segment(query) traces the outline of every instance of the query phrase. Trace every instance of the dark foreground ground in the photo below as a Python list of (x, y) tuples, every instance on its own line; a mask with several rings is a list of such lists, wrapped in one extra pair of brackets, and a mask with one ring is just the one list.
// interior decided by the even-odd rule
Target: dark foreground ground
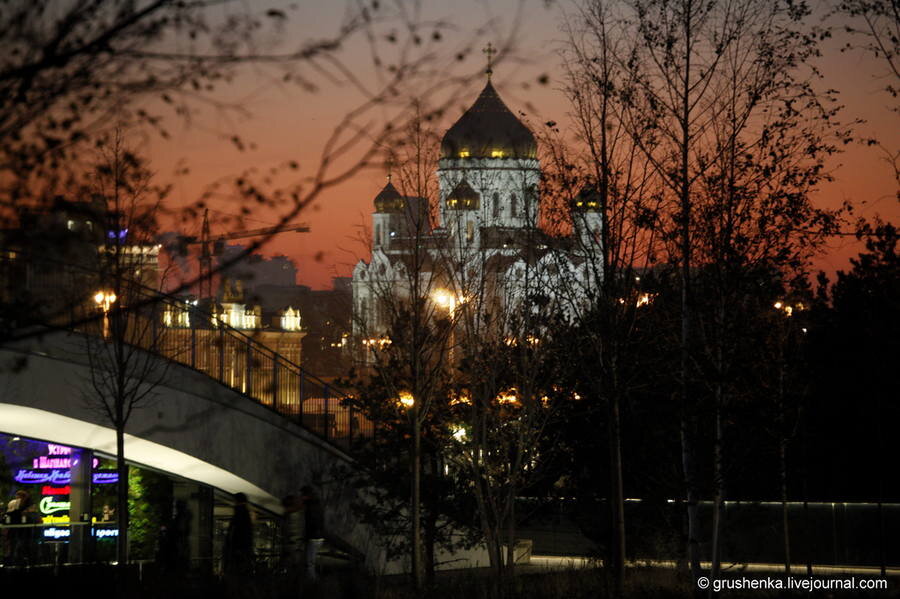
[[(486, 570), (471, 570), (440, 573), (427, 589), (419, 593), (412, 589), (407, 578), (399, 576), (371, 577), (343, 569), (326, 570), (317, 583), (309, 583), (283, 573), (269, 573), (239, 578), (229, 578), (157, 572), (151, 567), (130, 569), (124, 583), (111, 566), (86, 566), (56, 571), (39, 569), (24, 571), (0, 570), (0, 598), (55, 596), (103, 598), (124, 597), (139, 599), (226, 599), (230, 598), (265, 599), (297, 598), (320, 599), (409, 599), (421, 597), (441, 599), (602, 599), (609, 596), (604, 570), (600, 568), (584, 568), (568, 570), (523, 570), (501, 585), (495, 585)], [(710, 596), (708, 591), (700, 593), (679, 573), (671, 569), (637, 568), (629, 571), (625, 592), (627, 598), (681, 598)], [(900, 577), (889, 578), (886, 590), (858, 591), (835, 590), (824, 591), (730, 590), (711, 596), (763, 599), (779, 597), (809, 597), (900, 598)], [(731, 577), (744, 577), (742, 573), (731, 573)], [(748, 573), (747, 578), (762, 576)]]

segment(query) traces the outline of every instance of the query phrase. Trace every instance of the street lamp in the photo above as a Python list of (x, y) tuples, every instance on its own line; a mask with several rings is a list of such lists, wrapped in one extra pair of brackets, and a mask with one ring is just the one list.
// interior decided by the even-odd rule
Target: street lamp
[(437, 289), (432, 294), (432, 298), (435, 303), (443, 308), (447, 309), (452, 316), (457, 303), (455, 296), (446, 290), (442, 289)]
[(103, 312), (103, 338), (108, 339), (110, 334), (109, 327), (109, 311), (113, 303), (116, 303), (117, 297), (114, 292), (101, 290), (93, 296), (94, 301)]
[(405, 408), (411, 408), (415, 405), (415, 401), (414, 397), (411, 392), (406, 391), (402, 391), (399, 395), (398, 402)]

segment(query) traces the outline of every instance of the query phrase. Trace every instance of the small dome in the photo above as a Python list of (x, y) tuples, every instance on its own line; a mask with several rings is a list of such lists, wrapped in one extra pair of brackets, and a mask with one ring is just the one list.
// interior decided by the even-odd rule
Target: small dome
[(533, 159), (537, 157), (537, 146), (533, 133), (509, 109), (500, 98), (489, 80), (485, 87), (475, 102), (446, 133), (442, 141), (442, 158), (518, 158)]
[(461, 210), (478, 209), (480, 201), (480, 195), (463, 179), (457, 184), (448, 196), (446, 202), (448, 209)]
[(388, 182), (375, 198), (374, 201), (376, 212), (388, 213), (395, 212), (403, 212), (404, 204), (403, 198), (389, 180)]
[(573, 201), (572, 206), (572, 210), (583, 212), (595, 212), (600, 210), (601, 202), (601, 198), (598, 190), (594, 186), (589, 184), (584, 186)]

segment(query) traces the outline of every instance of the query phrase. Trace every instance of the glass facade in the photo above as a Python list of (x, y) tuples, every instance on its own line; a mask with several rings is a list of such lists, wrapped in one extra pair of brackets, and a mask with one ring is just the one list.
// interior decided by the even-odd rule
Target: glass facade
[[(0, 432), (0, 565), (11, 566), (83, 562), (110, 562), (116, 560), (118, 502), (117, 498), (118, 476), (114, 457), (75, 447)], [(203, 567), (217, 571), (221, 569), (222, 548), (233, 508), (232, 495), (176, 476), (129, 463), (128, 470), (129, 559), (133, 561), (155, 561), (170, 568)], [(277, 557), (279, 542), (279, 519), (263, 510), (254, 509), (254, 552), (258, 561), (269, 562)]]

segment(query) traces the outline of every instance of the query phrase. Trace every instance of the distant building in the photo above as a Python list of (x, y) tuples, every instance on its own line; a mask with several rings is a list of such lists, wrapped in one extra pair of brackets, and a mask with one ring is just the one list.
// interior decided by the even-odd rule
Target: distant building
[(21, 213), (19, 227), (1, 232), (3, 251), (2, 300), (8, 303), (17, 301), (16, 297), (33, 305), (30, 316), (37, 319), (48, 318), (52, 320), (71, 317), (73, 311), (92, 306), (98, 291), (108, 292), (118, 280), (126, 280), (148, 289), (157, 289), (159, 283), (158, 244), (139, 231), (130, 230), (124, 216), (110, 211), (102, 197), (92, 201), (73, 201), (57, 198), (48, 208)]
[[(436, 295), (433, 299), (452, 308), (464, 299), (473, 281), (492, 297), (485, 305), (498, 313), (511, 313), (531, 291), (525, 287), (526, 272), (530, 288), (552, 297), (560, 288), (563, 277), (576, 282), (583, 300), (602, 275), (598, 263), (602, 224), (597, 197), (586, 188), (571, 207), (574, 227), (569, 237), (551, 237), (538, 227), (541, 171), (534, 134), (509, 110), (489, 80), (475, 102), (444, 135), (437, 174), (440, 188), (437, 210), (439, 220), (434, 227), (426, 217), (428, 206), (426, 199), (402, 195), (390, 180), (375, 197), (372, 219), (373, 238), (370, 261), (360, 261), (354, 269), (352, 281), (355, 336), (372, 339), (383, 333), (390, 324), (385, 298), (408, 295), (412, 277), (420, 277)], [(568, 303), (570, 309), (578, 309), (578, 301)]]
[[(342, 376), (346, 371), (345, 357), (349, 339), (351, 314), (351, 299), (349, 278), (335, 277), (332, 290), (314, 290), (294, 282), (295, 274), (296, 269), (290, 260), (281, 256), (271, 260), (250, 255), (246, 267), (241, 260), (230, 271), (231, 277), (223, 277), (216, 306), (209, 308), (213, 313), (220, 314), (221, 319), (236, 328), (253, 332), (255, 338), (316, 375), (323, 377)], [(235, 273), (252, 276), (233, 277)]]

